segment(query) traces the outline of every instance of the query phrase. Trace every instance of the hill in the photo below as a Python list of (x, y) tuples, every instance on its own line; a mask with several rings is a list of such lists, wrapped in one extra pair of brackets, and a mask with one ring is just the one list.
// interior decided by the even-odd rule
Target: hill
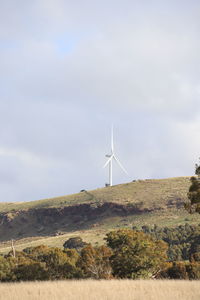
[(187, 194), (190, 183), (189, 177), (179, 177), (175, 178), (162, 179), (152, 180), (139, 180), (125, 184), (88, 191), (83, 190), (82, 192), (76, 194), (48, 199), (19, 203), (0, 203), (0, 251), (8, 251), (10, 248), (10, 240), (15, 239), (19, 249), (32, 245), (35, 245), (44, 243), (51, 246), (61, 246), (68, 237), (80, 235), (88, 242), (97, 243), (102, 243), (105, 233), (113, 228), (128, 227), (156, 224), (160, 226), (176, 226), (188, 222), (191, 224), (200, 223), (200, 219), (199, 215), (189, 215), (184, 209), (184, 204), (187, 200)]

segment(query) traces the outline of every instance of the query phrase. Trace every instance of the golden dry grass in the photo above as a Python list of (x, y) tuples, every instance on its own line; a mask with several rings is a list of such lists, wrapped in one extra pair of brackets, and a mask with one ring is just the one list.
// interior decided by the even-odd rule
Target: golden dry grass
[(118, 280), (104, 281), (82, 280), (80, 281), (68, 281), (46, 282), (15, 283), (2, 283), (0, 286), (0, 300), (27, 300), (35, 300), (39, 299), (46, 300), (91, 300), (161, 300), (200, 300), (200, 281), (176, 281), (172, 280), (168, 281), (167, 280), (159, 281), (150, 281), (139, 280), (135, 281), (131, 280)]
[[(42, 237), (26, 238), (15, 241), (15, 248), (17, 251), (21, 251), (26, 248), (29, 247), (35, 247), (44, 244), (50, 247), (58, 247), (63, 248), (63, 245), (65, 241), (72, 237), (74, 237), (81, 236), (84, 241), (88, 243), (90, 243), (94, 245), (101, 245), (105, 243), (104, 238), (107, 232), (106, 230), (87, 230), (83, 231), (77, 231), (64, 234), (65, 235), (50, 237)], [(11, 241), (7, 241), (9, 242), (4, 242), (0, 243), (0, 253), (7, 253), (12, 250), (11, 249)]]

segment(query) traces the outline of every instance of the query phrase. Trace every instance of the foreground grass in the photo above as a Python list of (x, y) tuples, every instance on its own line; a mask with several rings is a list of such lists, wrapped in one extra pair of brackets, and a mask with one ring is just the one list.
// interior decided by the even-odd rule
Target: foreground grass
[(82, 280), (80, 281), (66, 281), (44, 282), (16, 283), (2, 283), (0, 286), (0, 299), (13, 300), (27, 300), (25, 299), (33, 300), (40, 299), (45, 300), (49, 299), (60, 300), (68, 299), (69, 300), (105, 300), (141, 300), (145, 299), (152, 300), (167, 300), (171, 299), (176, 300), (200, 300), (200, 281), (189, 281), (159, 280), (150, 281), (139, 280), (135, 281), (131, 280), (118, 280), (104, 281)]

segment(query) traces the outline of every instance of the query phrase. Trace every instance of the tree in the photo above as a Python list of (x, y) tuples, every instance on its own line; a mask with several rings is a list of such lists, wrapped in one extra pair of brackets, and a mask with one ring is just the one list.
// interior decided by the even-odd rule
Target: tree
[(32, 261), (27, 264), (21, 264), (15, 267), (14, 272), (15, 276), (17, 281), (27, 281), (42, 280), (46, 280), (50, 279), (49, 276), (47, 268), (45, 263), (35, 262), (36, 261)]
[(55, 248), (46, 246), (45, 245), (41, 245), (36, 247), (30, 248), (24, 250), (28, 255), (29, 257), (37, 262), (44, 263), (46, 267), (48, 275), (48, 279), (54, 280), (55, 279), (64, 279), (79, 278), (80, 276), (80, 270), (76, 267), (76, 263), (78, 259), (79, 256), (76, 250), (63, 251), (59, 248)]
[(192, 263), (191, 263), (187, 265), (186, 264), (186, 268), (189, 278), (189, 279), (193, 280), (196, 279), (194, 280), (198, 279), (199, 281), (200, 277), (200, 264), (195, 262), (194, 262)]
[(65, 242), (63, 245), (64, 248), (73, 249), (77, 249), (75, 250), (79, 251), (87, 245), (87, 243), (83, 241), (81, 237), (75, 237), (71, 238), (66, 241)]
[(112, 253), (111, 249), (103, 245), (104, 246), (97, 247), (93, 247), (90, 243), (89, 245), (82, 249), (81, 253), (80, 254), (80, 258), (78, 262), (78, 266), (83, 270), (83, 273), (86, 278), (103, 279), (110, 279), (112, 276), (112, 271), (109, 260)]
[(11, 257), (6, 258), (1, 256), (0, 257), (0, 281), (11, 281), (15, 280), (15, 276), (13, 272), (13, 269), (15, 265), (15, 259)]
[(171, 266), (168, 262), (168, 267), (166, 264), (166, 269), (161, 272), (159, 279), (167, 278), (168, 279), (188, 279), (193, 280), (200, 279), (200, 264), (197, 262), (187, 263), (189, 262), (173, 262), (173, 263)]
[(190, 257), (190, 261), (193, 262), (198, 261), (199, 263), (200, 259), (200, 234), (195, 236), (194, 235), (193, 243), (191, 245), (189, 253)]
[(74, 249), (64, 249), (64, 251), (63, 251), (67, 256), (71, 264), (75, 266), (79, 258), (79, 253)]
[(188, 274), (186, 268), (186, 266), (184, 262), (174, 262), (171, 268), (168, 269), (168, 274), (170, 279), (189, 279)]
[[(172, 228), (164, 227), (155, 227), (151, 228), (147, 226), (142, 226), (142, 231), (151, 235), (155, 238), (161, 240), (165, 241), (169, 246), (167, 253), (168, 259), (168, 261), (178, 261), (187, 260), (190, 258), (191, 254), (191, 246), (196, 244), (196, 245), (200, 244), (200, 240), (198, 243), (198, 239), (200, 238), (200, 224), (198, 225), (192, 225), (187, 224), (183, 225), (180, 225)], [(199, 250), (195, 250), (195, 252), (200, 252)]]
[(156, 277), (161, 270), (163, 265), (166, 260), (166, 255), (167, 245), (164, 241), (155, 240), (149, 235), (145, 234), (142, 232), (137, 232), (133, 230), (125, 229), (119, 229), (121, 230), (109, 232), (106, 237), (107, 245), (113, 250), (113, 254), (110, 259), (113, 271), (113, 275), (122, 278), (130, 278), (134, 279), (139, 278), (152, 278)]
[(198, 177), (193, 176), (190, 178), (191, 184), (191, 185), (189, 189), (188, 196), (189, 202), (185, 204), (185, 208), (191, 213), (196, 212), (200, 213), (200, 165), (196, 164), (195, 167), (195, 173), (197, 176)]

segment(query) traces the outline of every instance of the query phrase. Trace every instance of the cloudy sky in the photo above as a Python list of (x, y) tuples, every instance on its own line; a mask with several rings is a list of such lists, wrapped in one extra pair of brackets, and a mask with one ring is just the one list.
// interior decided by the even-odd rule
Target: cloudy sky
[(0, 0), (0, 201), (28, 201), (78, 192), (82, 189), (94, 189), (103, 186), (108, 179), (108, 170), (101, 168), (106, 160), (105, 156), (110, 150), (110, 126), (114, 124), (115, 145), (116, 153), (130, 175), (124, 174), (115, 164), (113, 182), (116, 184), (144, 178), (162, 178), (178, 176), (191, 176), (194, 172), (194, 166), (200, 154), (200, 2), (196, 0), (98, 0), (32, 0)]

